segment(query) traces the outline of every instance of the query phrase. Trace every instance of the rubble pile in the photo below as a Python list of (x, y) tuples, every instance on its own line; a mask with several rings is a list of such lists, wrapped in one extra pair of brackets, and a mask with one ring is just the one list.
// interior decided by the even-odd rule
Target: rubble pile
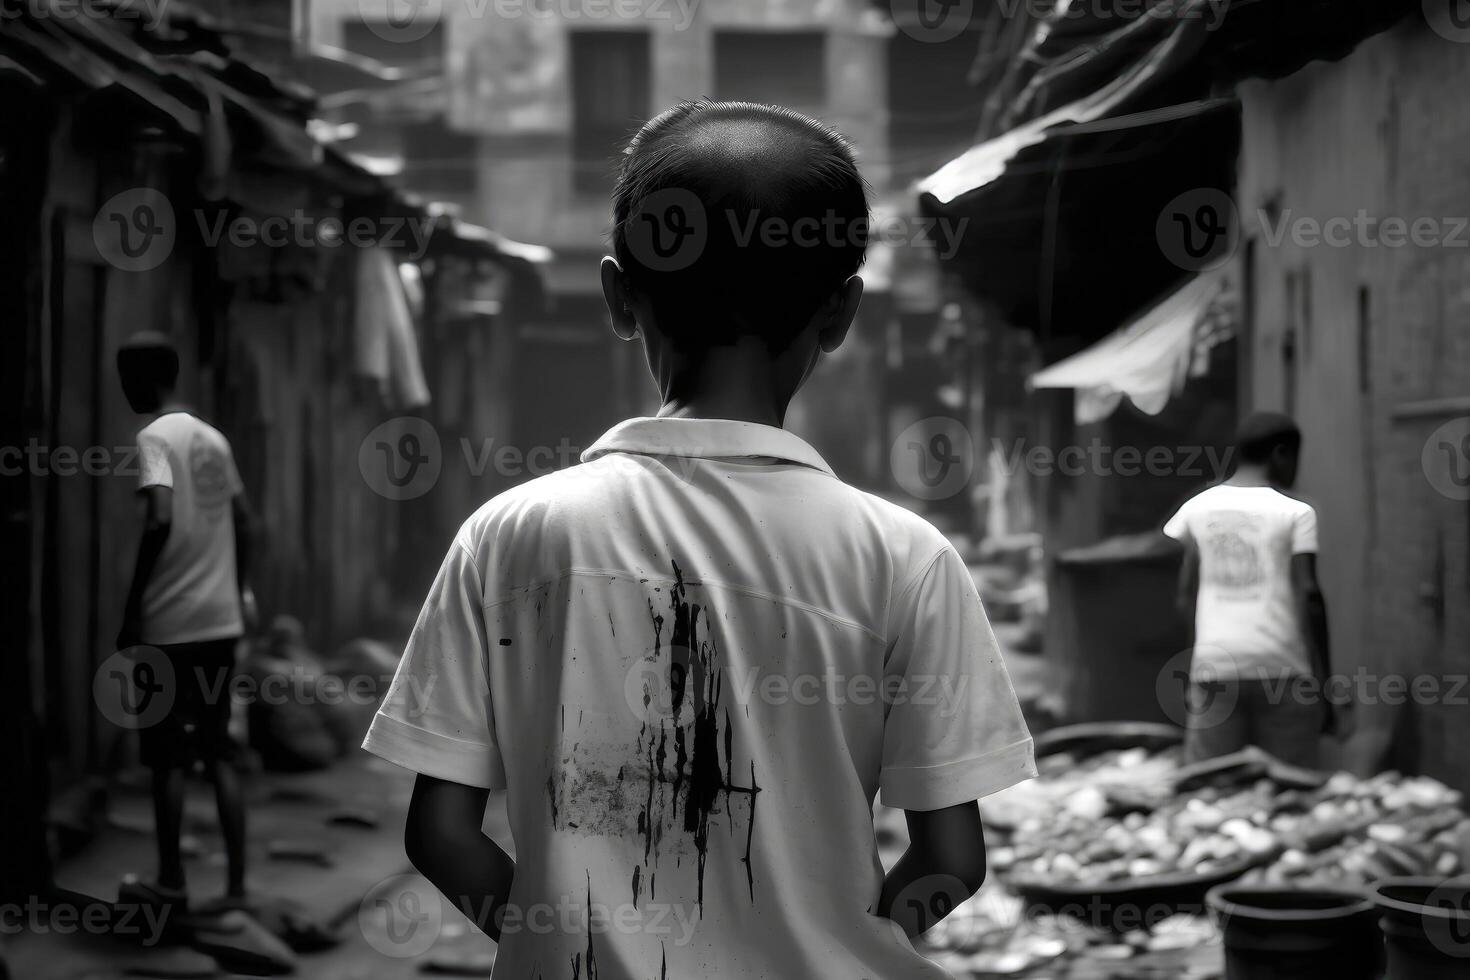
[(1221, 959), (1219, 938), (1202, 902), (1208, 887), (1233, 880), (1260, 886), (1364, 889), (1381, 878), (1411, 875), (1450, 877), (1470, 871), (1470, 826), (1461, 794), (1430, 778), (1387, 772), (1368, 779), (1293, 769), (1254, 749), (1222, 759), (1186, 767), (1177, 743), (1146, 747), (1056, 752), (1039, 759), (1040, 777), (982, 801), (992, 875), (985, 888), (921, 938), (921, 949), (961, 977), (1219, 976)]
[(1152, 752), (1145, 749), (1113, 750), (1083, 761), (1062, 753), (1044, 760), (1043, 777), (984, 803), (988, 826), (1009, 830), (1007, 843), (991, 850), (992, 869), (1013, 882), (1063, 887), (1129, 883), (1145, 886), (1155, 877), (1246, 877), (1247, 881), (1296, 885), (1363, 887), (1385, 876), (1431, 874), (1449, 877), (1464, 871), (1470, 821), (1461, 810), (1462, 795), (1432, 779), (1388, 772), (1364, 781), (1344, 772), (1327, 777), (1290, 769), (1254, 750), (1198, 767), (1180, 767), (1178, 747)]

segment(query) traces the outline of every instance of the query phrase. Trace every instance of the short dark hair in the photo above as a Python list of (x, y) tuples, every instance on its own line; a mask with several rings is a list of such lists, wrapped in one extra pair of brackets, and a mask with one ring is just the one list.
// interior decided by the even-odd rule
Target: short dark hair
[(613, 198), (613, 249), (632, 286), (648, 295), (662, 330), (677, 347), (695, 352), (755, 334), (774, 350), (783, 350), (822, 304), (862, 266), (869, 230), (868, 194), (847, 140), (823, 123), (786, 108), (751, 102), (686, 101), (646, 122), (625, 149)]
[(177, 381), (180, 364), (178, 353), (172, 341), (164, 334), (152, 331), (143, 331), (130, 336), (117, 350), (117, 364), (119, 373), (125, 380), (148, 385), (156, 390), (174, 387)]
[(1246, 417), (1241, 423), (1237, 431), (1236, 444), (1239, 455), (1245, 462), (1262, 463), (1268, 460), (1278, 448), (1285, 447), (1294, 452), (1299, 450), (1302, 442), (1302, 434), (1294, 420), (1286, 415), (1274, 412), (1256, 412)]

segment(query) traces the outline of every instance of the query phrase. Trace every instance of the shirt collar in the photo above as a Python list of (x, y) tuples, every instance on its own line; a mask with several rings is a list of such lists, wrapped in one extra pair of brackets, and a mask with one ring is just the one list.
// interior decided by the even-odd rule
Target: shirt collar
[(772, 459), (804, 465), (833, 476), (833, 471), (816, 450), (798, 436), (782, 428), (737, 420), (644, 417), (626, 420), (611, 429), (581, 454), (582, 462), (588, 462), (610, 453), (619, 452), (647, 455), (723, 459), (757, 458)]

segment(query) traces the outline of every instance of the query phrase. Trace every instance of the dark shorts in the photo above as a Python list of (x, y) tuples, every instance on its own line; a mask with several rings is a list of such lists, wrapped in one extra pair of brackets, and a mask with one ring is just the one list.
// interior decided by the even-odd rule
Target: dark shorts
[(1302, 697), (1291, 680), (1222, 679), (1190, 685), (1188, 693), (1188, 721), (1186, 737), (1186, 757), (1188, 762), (1197, 762), (1237, 752), (1254, 744), (1286, 764), (1312, 769), (1319, 765), (1319, 742), (1326, 706), (1318, 697)]
[(197, 764), (231, 759), (233, 746), (228, 733), (231, 710), (231, 682), (234, 675), (237, 638), (157, 646), (171, 668), (171, 700), (164, 716), (157, 722), (139, 730), (142, 762), (152, 768), (187, 768)]

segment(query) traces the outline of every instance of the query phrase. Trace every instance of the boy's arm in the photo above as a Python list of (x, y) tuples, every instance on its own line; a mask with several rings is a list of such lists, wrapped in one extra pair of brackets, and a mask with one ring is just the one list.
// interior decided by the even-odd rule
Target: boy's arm
[[(1315, 553), (1296, 553), (1291, 558), (1290, 571), (1294, 600), (1314, 675), (1325, 691), (1331, 674), (1330, 641), (1325, 597), (1317, 577)], [(1348, 735), (1346, 713), (1351, 704), (1337, 705), (1329, 703), (1323, 727), (1329, 733)]]
[(910, 937), (922, 934), (976, 892), (985, 879), (985, 846), (977, 800), (1036, 775), (1032, 742), (993, 633), (985, 615), (972, 575), (952, 546), (946, 546), (915, 573), (893, 602), (888, 621), (890, 640), (885, 666), (885, 690), (895, 692), (885, 720), (879, 788), (884, 805), (905, 810), (912, 844), (882, 883), (877, 912), (894, 920)]
[(256, 609), (253, 591), (250, 582), (250, 574), (253, 568), (254, 522), (254, 512), (244, 491), (240, 490), (232, 498), (232, 504), (237, 580), (241, 601), (242, 616), (248, 630), (253, 630), (256, 624)]
[(1193, 646), (1195, 633), (1199, 583), (1200, 579), (1200, 556), (1198, 547), (1193, 538), (1187, 536), (1180, 541), (1184, 549), (1177, 586), (1176, 605), (1185, 625), (1187, 641), (1187, 648)]
[(144, 506), (144, 529), (139, 544), (132, 581), (126, 599), (122, 624), (116, 643), (117, 649), (122, 650), (139, 645), (142, 622), (142, 602), (144, 593), (171, 530), (172, 508), (172, 491), (170, 487), (153, 485), (145, 487), (140, 491)]
[(979, 810), (975, 801), (931, 811), (905, 810), (911, 844), (885, 878), (876, 914), (895, 921), (911, 939), (922, 935), (980, 889), (986, 877), (986, 850)]
[(421, 774), (417, 777), (409, 809), (405, 837), (405, 850), (413, 866), (485, 934), (497, 942), (501, 939), (500, 912), (507, 904), (516, 866), (508, 854), (481, 830), (489, 791)]

